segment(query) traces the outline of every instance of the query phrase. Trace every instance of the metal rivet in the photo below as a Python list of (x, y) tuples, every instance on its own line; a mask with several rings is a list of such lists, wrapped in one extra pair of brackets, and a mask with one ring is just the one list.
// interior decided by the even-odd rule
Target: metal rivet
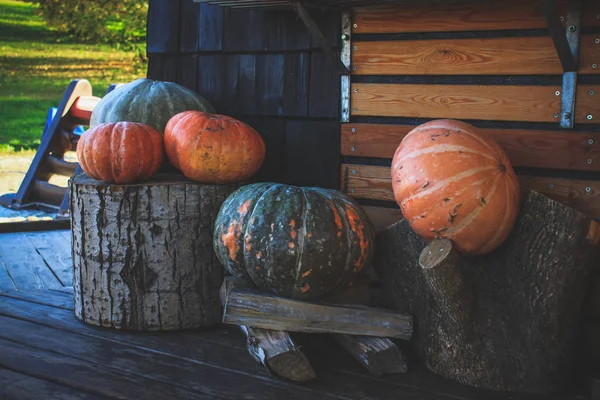
[(351, 147), (351, 152), (354, 152), (355, 151), (355, 147)]
[(594, 95), (594, 91), (592, 90), (591, 89), (588, 93), (590, 94), (588, 95)]
[(351, 193), (355, 193), (355, 189), (351, 189), (350, 191)]
[(564, 21), (564, 16), (560, 16), (560, 20), (561, 22)]
[(353, 66), (353, 70), (357, 70), (357, 67), (355, 66)]
[(592, 120), (593, 116), (590, 114), (588, 114), (586, 118), (589, 120)]
[(555, 91), (555, 95), (558, 96), (560, 95), (560, 91)]
[(352, 90), (356, 93), (358, 92), (358, 89), (356, 89)]
[(577, 28), (575, 25), (570, 25), (568, 29), (570, 33), (571, 32), (575, 32)]
[(571, 117), (571, 113), (567, 112), (563, 114), (563, 118), (568, 119), (572, 118)]
[(596, 44), (600, 44), (600, 38), (596, 38), (595, 41)]
[(594, 140), (593, 139), (589, 139), (588, 142), (588, 144), (592, 145), (593, 143), (594, 145)]
[(353, 50), (357, 51), (356, 50), (358, 49), (357, 46), (353, 46)]
[[(356, 108), (354, 108), (354, 112), (357, 112), (359, 110)], [(591, 118), (590, 117), (590, 119), (591, 119)]]
[(348, 113), (348, 109), (344, 108), (343, 111), (343, 113)]
[(342, 34), (341, 37), (342, 40), (348, 40), (348, 35), (344, 34)]
[(552, 183), (550, 184), (549, 185), (550, 189), (554, 189), (555, 185)]
[(586, 187), (585, 191), (586, 189), (586, 192), (590, 193), (588, 192), (591, 192), (591, 188), (590, 187)]
[(595, 63), (593, 63), (592, 66), (593, 69), (596, 69), (598, 65)]
[(593, 160), (592, 162), (592, 159), (588, 159), (587, 162), (588, 164), (592, 164)]
[(358, 24), (355, 23), (354, 25), (353, 23), (353, 27), (356, 28), (358, 27)]
[(558, 112), (557, 114), (556, 112), (554, 115), (554, 118), (558, 118), (559, 116)]
[(356, 174), (356, 170), (352, 170), (351, 172), (354, 176)]

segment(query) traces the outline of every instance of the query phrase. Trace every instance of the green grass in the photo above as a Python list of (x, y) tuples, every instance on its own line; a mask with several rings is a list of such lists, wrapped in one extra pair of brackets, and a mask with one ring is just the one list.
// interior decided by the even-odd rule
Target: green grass
[(57, 106), (68, 84), (74, 79), (87, 79), (93, 86), (95, 95), (101, 97), (106, 89), (111, 83), (126, 82), (145, 76), (146, 64), (137, 53), (118, 50), (113, 46), (85, 44), (77, 43), (49, 29), (41, 17), (37, 15), (32, 4), (11, 0), (0, 0), (0, 154), (16, 150), (36, 148), (40, 140), (48, 109), (53, 106)]

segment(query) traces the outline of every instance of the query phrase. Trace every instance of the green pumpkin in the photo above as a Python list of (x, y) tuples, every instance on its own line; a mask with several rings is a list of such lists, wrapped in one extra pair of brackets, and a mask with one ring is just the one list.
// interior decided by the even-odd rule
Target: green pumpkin
[(181, 112), (192, 110), (214, 113), (214, 109), (208, 101), (198, 94), (176, 83), (157, 81), (149, 79), (139, 79), (118, 87), (104, 97), (97, 105), (92, 114), (90, 122), (91, 127), (107, 122), (120, 122), (125, 121), (142, 123), (152, 127), (162, 134), (168, 121), (175, 115)]
[(354, 280), (371, 262), (373, 252), (374, 232), (369, 219), (359, 205), (343, 193), (333, 190), (292, 186), (273, 183), (259, 183), (242, 187), (230, 195), (223, 204), (216, 219), (213, 242), (217, 257), (233, 276), (249, 278), (260, 288), (286, 297), (302, 299), (319, 298), (351, 285)]

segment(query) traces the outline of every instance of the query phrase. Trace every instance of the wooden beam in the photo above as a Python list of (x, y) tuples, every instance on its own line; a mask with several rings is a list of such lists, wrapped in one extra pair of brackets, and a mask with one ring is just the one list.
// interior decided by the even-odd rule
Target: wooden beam
[[(541, 193), (555, 200), (574, 208), (579, 211), (594, 219), (600, 219), (600, 181), (582, 180), (533, 176), (519, 175), (519, 181), (522, 190), (530, 189)], [(389, 167), (359, 165), (351, 164), (342, 164), (342, 180), (341, 184), (343, 191), (356, 198), (377, 200), (394, 201)]]
[[(572, 170), (600, 171), (600, 134), (593, 132), (550, 131), (542, 130), (516, 129), (502, 129), (480, 128), (481, 132), (490, 136), (503, 147), (514, 166), (523, 167), (546, 168)], [(341, 135), (341, 154), (347, 156), (385, 158), (391, 159), (396, 149), (406, 134), (416, 126), (409, 125), (371, 124), (350, 124), (342, 124)], [(582, 98), (587, 96), (591, 100), (595, 95), (600, 102), (600, 86), (599, 93), (592, 96), (584, 92), (580, 92)], [(582, 107), (586, 107), (588, 98), (582, 100)]]
[(444, 118), (509, 121), (556, 122), (561, 109), (560, 90), (560, 86), (468, 85), (429, 85), (407, 84), (380, 84), (360, 83), (352, 85), (351, 112), (353, 116), (376, 116), (434, 118)]
[(384, 374), (403, 373), (407, 372), (407, 365), (403, 355), (399, 348), (388, 338), (381, 338), (365, 336), (356, 336), (341, 334), (332, 335), (336, 341), (368, 370), (373, 376), (380, 376)]

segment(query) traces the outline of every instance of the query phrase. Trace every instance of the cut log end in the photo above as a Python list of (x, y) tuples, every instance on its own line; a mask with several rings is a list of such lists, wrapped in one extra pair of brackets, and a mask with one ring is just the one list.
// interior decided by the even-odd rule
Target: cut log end
[(267, 365), (269, 369), (273, 371), (279, 376), (286, 379), (297, 382), (303, 382), (312, 380), (316, 378), (316, 374), (310, 363), (302, 351), (298, 348), (292, 348), (285, 353), (281, 353), (267, 360)]
[(452, 252), (453, 248), (451, 241), (448, 239), (439, 239), (431, 242), (422, 252), (419, 258), (419, 263), (423, 269), (428, 269), (433, 268), (437, 266), (452, 256)]
[(365, 336), (355, 336), (349, 335), (337, 334), (332, 336), (341, 346), (357, 360), (374, 376), (380, 376), (385, 374), (402, 373), (407, 373), (407, 368), (406, 361), (400, 349), (388, 338), (380, 338)]

